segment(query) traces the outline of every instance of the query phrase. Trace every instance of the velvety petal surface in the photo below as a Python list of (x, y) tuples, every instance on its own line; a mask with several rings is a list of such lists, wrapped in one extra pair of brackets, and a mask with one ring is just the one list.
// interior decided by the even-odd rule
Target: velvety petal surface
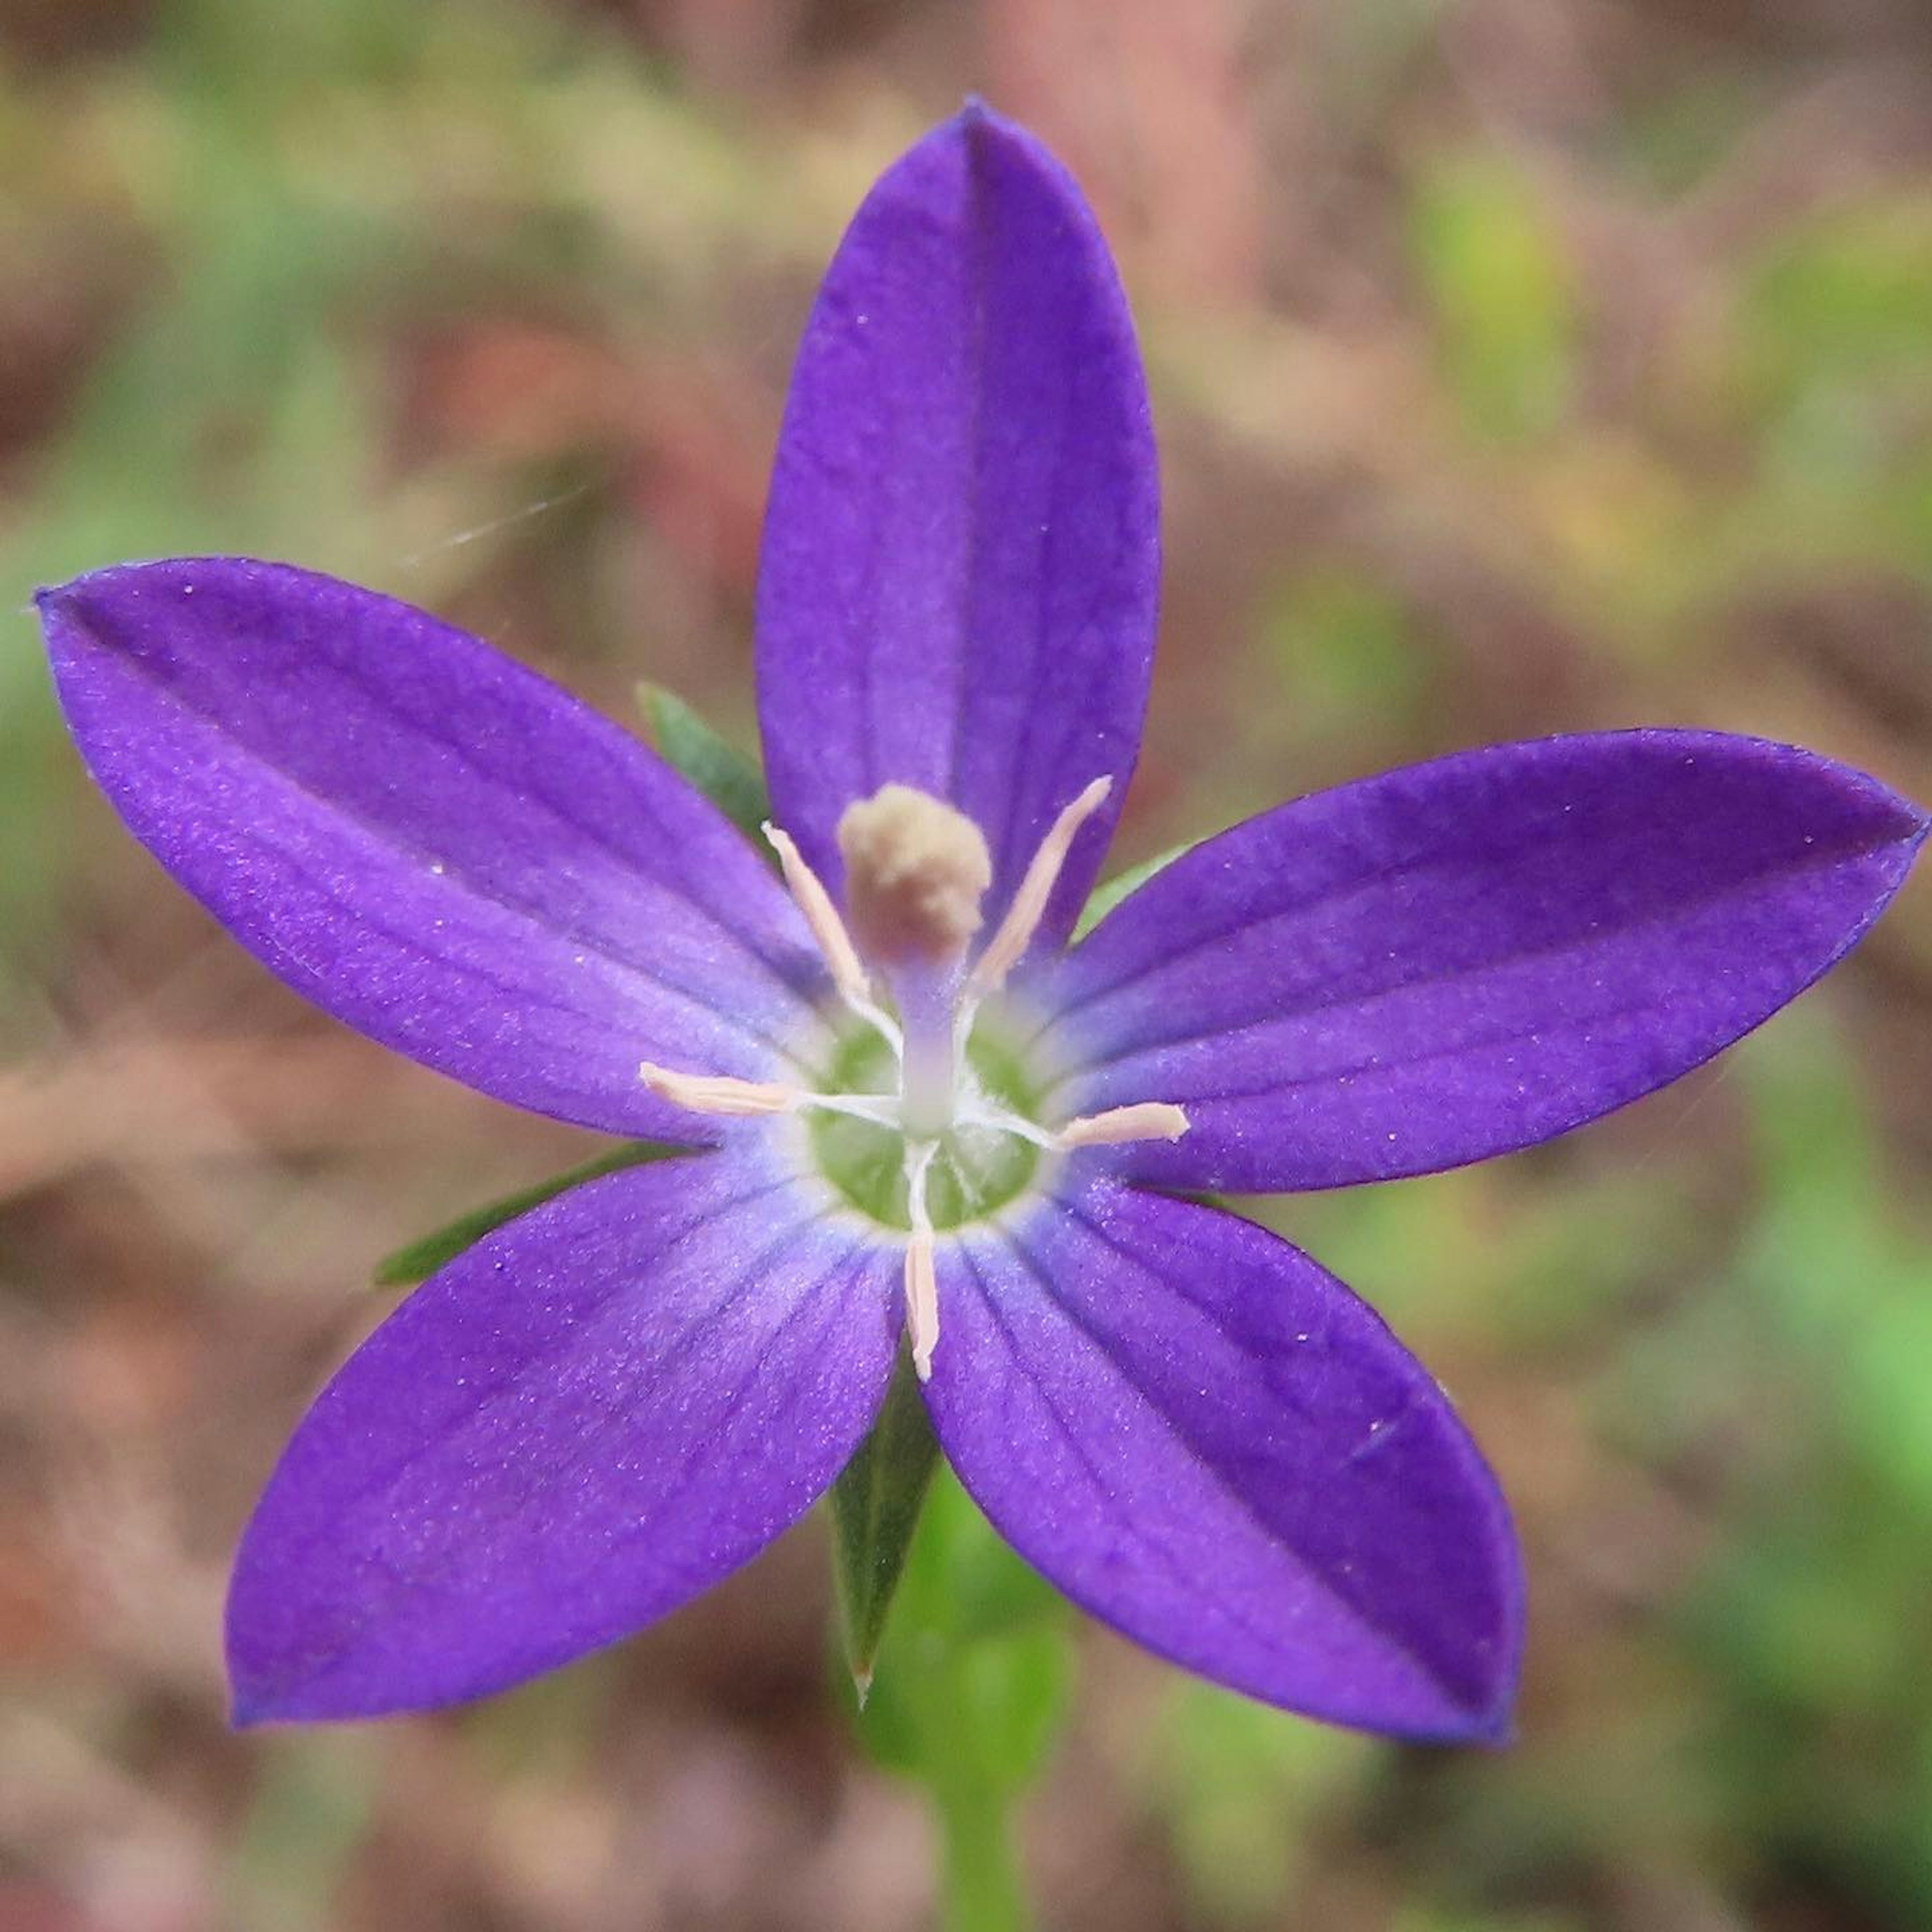
[(1063, 167), (1032, 137), (976, 104), (921, 142), (883, 176), (856, 215), (822, 288), (797, 360), (772, 479), (758, 602), (759, 700), (774, 812), (836, 891), (842, 872), (832, 834), (845, 806), (895, 780), (951, 800), (982, 826), (994, 863), (988, 917), (995, 920), (1052, 817), (1096, 776), (1115, 777), (1113, 796), (1078, 838), (1043, 930), (1052, 938), (1070, 930), (1092, 882), (1136, 754), (1147, 694), (1158, 584), (1157, 478), (1144, 377), (1118, 278), (1091, 213)]
[(1522, 1612), (1520, 1570), (1507, 1510), (1478, 1452), (1440, 1390), (1365, 1304), (1296, 1249), (1231, 1214), (1102, 1182), (1006, 1232), (981, 1227), (946, 1245), (939, 1274), (943, 1326), (927, 1396), (940, 1441), (963, 1481), (1000, 1532), (1076, 1602), (1160, 1654), (1248, 1694), (1324, 1719), (1422, 1738), (1491, 1738), (1504, 1729), (1516, 1670)]
[(897, 1342), (899, 1256), (862, 1241), (848, 1223), (810, 1220), (796, 1190), (728, 1151), (629, 1169), (562, 1196), (490, 1237), (430, 1280), (374, 1334), (323, 1392), (285, 1452), (242, 1544), (230, 1593), (228, 1643), (238, 1720), (355, 1717), (440, 1705), (501, 1688), (631, 1632), (717, 1582), (795, 1520), (837, 1475), (878, 1412)]
[(652, 1099), (637, 1078), (639, 1060), (758, 1078), (814, 1030), (802, 994), (818, 970), (791, 903), (740, 834), (639, 742), (485, 644), (406, 604), (319, 575), (271, 563), (208, 559), (124, 566), (84, 578), (40, 598), (60, 694), (81, 753), (137, 837), (247, 947), (298, 990), (364, 1034), (503, 1100), (609, 1130), (687, 1138), (692, 1118)]
[(1072, 1113), (1154, 1098), (1185, 1106), (1192, 1124), (1180, 1141), (1119, 1149), (1116, 1170), (1179, 1189), (1303, 1190), (1433, 1171), (1540, 1142), (1674, 1079), (1756, 1025), (1809, 985), (1858, 940), (1903, 881), (1928, 826), (1924, 814), (1869, 778), (1801, 750), (1719, 734), (1644, 731), (1554, 739), (1463, 754), (1289, 803), (1194, 848), (1125, 900), (1033, 993), (1054, 1018), (1036, 1051), (1070, 1070), (1048, 1104)]

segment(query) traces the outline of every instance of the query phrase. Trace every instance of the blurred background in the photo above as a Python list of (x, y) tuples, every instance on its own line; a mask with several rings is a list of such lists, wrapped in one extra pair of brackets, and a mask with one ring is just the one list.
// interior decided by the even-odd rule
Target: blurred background
[(1012, 1923), (1002, 1818), (1043, 1925), (1351, 1932), (1898, 1932), (1932, 1926), (1932, 896), (1923, 878), (1841, 973), (1714, 1070), (1553, 1148), (1459, 1174), (1266, 1208), (1381, 1308), (1454, 1392), (1520, 1511), (1534, 1606), (1518, 1743), (1496, 1755), (1413, 1750), (1324, 1730), (1198, 1687), (1043, 1600), (941, 1491), (860, 1744), (832, 1655), (819, 1520), (709, 1599), (612, 1653), (476, 1710), (364, 1729), (230, 1735), (218, 1636), (226, 1561), (248, 1506), (307, 1396), (392, 1299), (367, 1286), (382, 1255), (464, 1208), (586, 1157), (594, 1146), (389, 1058), (302, 1009), (161, 878), (85, 782), (53, 713), (26, 602), (32, 585), (123, 556), (222, 550), (289, 557), (427, 602), (626, 716), (639, 677), (667, 684), (750, 746), (749, 610), (762, 493), (790, 355), (818, 272), (873, 174), (970, 88), (1036, 126), (1081, 175), (1119, 251), (1144, 335), (1164, 453), (1169, 561), (1162, 662), (1123, 863), (1304, 790), (1465, 744), (1569, 728), (1680, 722), (1796, 738), (1932, 798), (1932, 11), (1894, 0), (0, 0), (0, 1925), (6, 1932), (993, 1927)]

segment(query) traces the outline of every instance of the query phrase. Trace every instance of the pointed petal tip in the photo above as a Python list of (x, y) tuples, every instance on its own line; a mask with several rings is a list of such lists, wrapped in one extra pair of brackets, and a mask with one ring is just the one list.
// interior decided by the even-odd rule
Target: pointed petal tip
[(59, 583), (40, 586), (34, 593), (34, 603), (43, 610), (68, 609), (121, 584), (164, 578), (169, 572), (178, 570), (195, 571), (208, 567), (250, 566), (251, 560), (233, 557), (182, 557), (118, 561), (84, 571)]
[(1414, 1731), (1407, 1741), (1418, 1745), (1500, 1750), (1511, 1748), (1519, 1741), (1514, 1711), (1520, 1686), (1518, 1672), (1514, 1658), (1507, 1674), (1484, 1703), (1464, 1706), (1456, 1717), (1448, 1721)]
[(238, 1732), (292, 1724), (338, 1724), (373, 1720), (405, 1713), (412, 1709), (431, 1710), (460, 1700), (444, 1698), (413, 1705), (395, 1703), (376, 1698), (332, 1696), (326, 1688), (327, 1678), (279, 1684), (247, 1682), (232, 1661), (230, 1668), (229, 1726)]
[(926, 139), (935, 144), (956, 140), (980, 152), (995, 146), (1030, 165), (1037, 175), (1054, 184), (1064, 194), (1070, 194), (1073, 202), (1084, 214), (1088, 212), (1084, 197), (1070, 170), (1050, 146), (1027, 125), (1001, 112), (980, 94), (966, 94), (957, 113), (938, 125)]
[(78, 619), (86, 602), (88, 588), (100, 573), (87, 573), (58, 584), (40, 586), (33, 592), (32, 604), (51, 642), (56, 626), (69, 626)]
[(115, 650), (122, 644), (115, 620), (118, 610), (125, 615), (128, 604), (149, 592), (190, 597), (198, 588), (281, 574), (293, 578), (305, 574), (290, 567), (239, 556), (209, 555), (126, 560), (98, 566), (62, 582), (37, 588), (32, 599), (51, 644), (56, 643), (56, 627), (67, 635), (84, 632), (84, 641)]
[(1497, 1751), (1513, 1748), (1519, 1741), (1519, 1732), (1515, 1724), (1513, 1703), (1494, 1713), (1486, 1725), (1471, 1732), (1467, 1742), (1480, 1748)]
[(318, 1714), (302, 1708), (298, 1689), (292, 1694), (289, 1685), (281, 1684), (243, 1662), (244, 1642), (235, 1622), (236, 1612), (231, 1594), (228, 1612), (226, 1665), (229, 1691), (228, 1720), (230, 1728), (236, 1732), (251, 1731)]
[(1517, 1659), (1513, 1652), (1507, 1672), (1495, 1684), (1451, 1686), (1438, 1680), (1430, 1691), (1413, 1686), (1406, 1695), (1375, 1709), (1336, 1708), (1328, 1712), (1310, 1708), (1303, 1713), (1318, 1720), (1381, 1735), (1394, 1742), (1419, 1748), (1504, 1750), (1519, 1740), (1514, 1711), (1520, 1686)]
[(998, 112), (981, 94), (970, 92), (964, 96), (958, 111), (933, 131), (940, 134), (956, 133), (969, 139), (982, 133), (1018, 131), (1017, 125)]
[(236, 1683), (231, 1683), (228, 1720), (230, 1729), (237, 1732), (254, 1730), (278, 1720), (279, 1714), (270, 1702), (254, 1690)]

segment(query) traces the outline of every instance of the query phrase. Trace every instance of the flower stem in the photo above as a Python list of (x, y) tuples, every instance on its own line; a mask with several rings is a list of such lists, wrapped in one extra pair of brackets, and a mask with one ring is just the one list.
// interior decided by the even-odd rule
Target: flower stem
[(933, 1795), (943, 1835), (944, 1893), (941, 1922), (946, 1932), (1028, 1932), (1034, 1922), (1015, 1852), (1010, 1805), (1006, 1795), (982, 1783), (966, 1780), (935, 1787)]

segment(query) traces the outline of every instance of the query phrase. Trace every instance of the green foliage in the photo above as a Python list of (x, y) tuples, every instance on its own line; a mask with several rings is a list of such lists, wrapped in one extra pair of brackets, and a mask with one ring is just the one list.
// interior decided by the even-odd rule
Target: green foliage
[(239, 1840), (225, 1876), (226, 1922), (237, 1926), (273, 1925), (287, 1932), (323, 1932), (338, 1924), (339, 1894), (368, 1835), (375, 1809), (374, 1741), (369, 1735), (338, 1732), (328, 1738), (275, 1738), (268, 1744)]
[(1279, 681), (1298, 740), (1310, 746), (1399, 737), (1419, 712), (1425, 676), (1411, 614), (1402, 600), (1384, 584), (1340, 565), (1301, 569), (1276, 584), (1262, 605), (1260, 628), (1268, 672)]
[(1586, 1921), (1580, 1916), (1560, 1912), (1532, 1912), (1526, 1915), (1461, 1910), (1441, 1911), (1419, 1907), (1404, 1910), (1390, 1924), (1390, 1932), (1584, 1932)]
[(1822, 385), (1838, 388), (1932, 372), (1932, 196), (1919, 194), (1840, 207), (1780, 234), (1765, 251), (1740, 292), (1738, 322), (1745, 368), (1764, 402), (1789, 404), (1802, 392)]
[(1138, 888), (1192, 848), (1185, 842), (1168, 848), (1102, 882), (1093, 891), (1076, 925), (1073, 936), (1076, 940), (1083, 938)]
[(1325, 1814), (1343, 1810), (1364, 1789), (1384, 1750), (1370, 1739), (1316, 1725), (1199, 1683), (1177, 1682), (1156, 1730), (1150, 1780), (1195, 1898), (1213, 1924), (1234, 1928), (1265, 1923), (1299, 1880)]
[(1577, 328), (1576, 298), (1562, 236), (1527, 174), (1497, 157), (1453, 154), (1442, 157), (1424, 175), (1414, 195), (1410, 230), (1414, 260), (1434, 317), (1443, 376), (1471, 426), (1482, 434), (1504, 442), (1544, 434), (1558, 425), (1568, 406), (1573, 382)]
[(762, 772), (755, 760), (729, 743), (684, 702), (662, 687), (644, 682), (638, 686), (638, 700), (656, 747), (664, 759), (764, 849), (759, 829), (770, 817), (770, 800)]
[(1822, 1024), (1784, 1021), (1779, 1040), (1736, 1050), (1753, 1109), (1763, 1196), (1736, 1270), (1674, 1313), (1630, 1364), (1630, 1398), (1645, 1395), (1676, 1424), (1648, 1445), (1658, 1459), (1690, 1456), (1714, 1436), (1742, 1444), (1733, 1534), (1680, 1612), (1687, 1644), (1715, 1681), (1712, 1761), (1724, 1769), (1733, 1831), (1745, 1830), (1769, 1857), (1802, 1861), (1844, 1894), (1909, 1900), (1915, 1924), (1932, 1911), (1932, 1834), (1925, 1822), (1924, 1768), (1932, 1742), (1932, 1628), (1924, 1609), (1932, 1580), (1932, 1276), (1921, 1235), (1902, 1225), (1843, 1049)]
[(1798, 532), (1805, 555), (1843, 555), (1914, 571), (1923, 581), (1932, 568), (1932, 448), (1920, 428), (1932, 406), (1932, 197), (1922, 190), (1836, 208), (1779, 235), (1756, 262), (1738, 295), (1734, 380), (1736, 407), (1762, 442), (1757, 521)]
[(635, 1142), (623, 1144), (595, 1160), (464, 1214), (445, 1226), (392, 1253), (378, 1263), (372, 1277), (377, 1287), (407, 1286), (421, 1282), (496, 1228), (572, 1188), (638, 1164), (685, 1156), (689, 1150), (670, 1144)]

